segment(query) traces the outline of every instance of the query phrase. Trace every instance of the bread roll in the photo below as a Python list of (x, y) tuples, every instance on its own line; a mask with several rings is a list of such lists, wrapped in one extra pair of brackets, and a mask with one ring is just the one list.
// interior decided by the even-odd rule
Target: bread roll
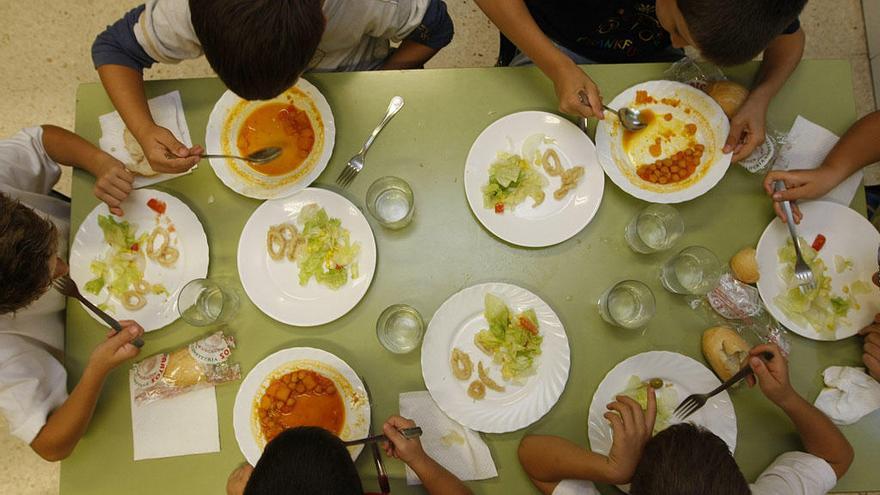
[(743, 104), (749, 94), (748, 89), (737, 83), (725, 80), (716, 81), (710, 85), (707, 92), (721, 107), (728, 118), (732, 118)]
[(133, 173), (144, 176), (153, 176), (158, 174), (153, 170), (146, 158), (144, 153), (140, 145), (128, 128), (125, 128), (123, 132), (123, 139), (125, 147), (131, 158), (132, 162), (125, 165), (126, 168)]
[(732, 257), (729, 264), (734, 277), (741, 282), (748, 284), (754, 284), (758, 281), (760, 276), (756, 256), (756, 249), (749, 247), (741, 250)]
[(748, 358), (750, 346), (736, 331), (726, 327), (720, 326), (707, 329), (702, 335), (702, 351), (709, 364), (722, 381), (726, 381), (739, 371)]

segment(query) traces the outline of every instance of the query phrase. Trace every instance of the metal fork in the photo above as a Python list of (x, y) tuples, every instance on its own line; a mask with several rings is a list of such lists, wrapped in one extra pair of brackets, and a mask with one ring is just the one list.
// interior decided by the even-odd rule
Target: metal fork
[(400, 110), (404, 105), (404, 99), (399, 96), (394, 96), (391, 100), (385, 115), (382, 120), (369, 136), (358, 153), (350, 159), (338, 177), (336, 183), (343, 188), (347, 187), (363, 168), (365, 164), (365, 157), (368, 150), (378, 135), (386, 125)]
[[(729, 388), (744, 378), (754, 373), (750, 364), (747, 361), (740, 371), (715, 389), (708, 393), (700, 394), (693, 394), (684, 399), (674, 411), (673, 416), (682, 421), (704, 406), (709, 399)], [(770, 352), (765, 352), (761, 354), (765, 361), (771, 360), (773, 356)]]
[[(815, 289), (815, 278), (811, 269), (804, 259), (801, 252), (799, 240), (794, 220), (792, 208), (789, 201), (782, 201), (783, 209), (787, 218), (786, 226), (787, 225), (792, 238), (796, 255), (796, 261), (794, 273), (795, 279), (801, 292), (808, 292)], [(774, 192), (779, 192), (785, 190), (784, 181), (778, 180), (774, 182)]]
[[(100, 309), (84, 297), (81, 294), (75, 282), (67, 275), (54, 279), (52, 282), (53, 287), (65, 296), (79, 300), (79, 301), (111, 327), (117, 333), (122, 330), (121, 324), (116, 320)], [(143, 347), (144, 343), (141, 338), (137, 338), (132, 341), (132, 344), (139, 348)]]
[[(346, 447), (351, 446), (381, 442), (385, 442), (388, 441), (387, 435), (381, 434), (379, 435), (373, 435), (361, 439), (344, 441), (343, 443)], [(404, 438), (408, 439), (420, 437), (423, 432), (421, 428), (416, 426), (416, 427), (399, 429), (399, 431)]]
[[(377, 473), (377, 477), (380, 490), (383, 495), (391, 493), (390, 482), (382, 460), (378, 443), (374, 442), (369, 445), (371, 451)], [(360, 377), (364, 387), (371, 410), (373, 405), (372, 397), (367, 382), (361, 377)], [(368, 430), (368, 434), (372, 435), (373, 431), (372, 420), (372, 416), (371, 419)]]

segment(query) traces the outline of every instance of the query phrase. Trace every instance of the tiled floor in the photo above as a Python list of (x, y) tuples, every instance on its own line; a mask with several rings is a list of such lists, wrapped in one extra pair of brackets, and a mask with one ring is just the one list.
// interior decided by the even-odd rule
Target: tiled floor
[[(74, 121), (75, 88), (79, 83), (98, 80), (90, 62), (89, 49), (94, 36), (107, 24), (118, 18), (127, 9), (142, 2), (134, 0), (0, 0), (0, 105), (0, 136), (8, 136), (24, 126), (51, 122), (71, 129)], [(857, 0), (811, 0), (801, 20), (807, 35), (806, 58), (845, 58), (850, 60), (853, 70), (853, 81), (858, 113), (862, 115), (874, 110), (875, 106), (861, 2)], [(497, 53), (498, 33), (471, 0), (445, 0), (456, 23), (456, 37), (452, 44), (430, 63), (432, 67), (492, 66)], [(19, 495), (54, 494), (58, 492), (58, 465), (41, 461), (29, 448), (8, 435), (4, 426), (0, 426), (0, 492)], [(179, 78), (211, 75), (211, 71), (203, 60), (149, 70), (148, 78)]]

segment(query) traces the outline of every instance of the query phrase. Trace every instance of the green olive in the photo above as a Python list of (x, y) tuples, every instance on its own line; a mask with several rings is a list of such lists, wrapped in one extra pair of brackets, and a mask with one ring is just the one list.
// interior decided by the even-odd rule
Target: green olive
[(654, 388), (655, 389), (659, 389), (663, 387), (664, 383), (662, 379), (658, 378), (653, 378), (648, 382), (650, 387)]

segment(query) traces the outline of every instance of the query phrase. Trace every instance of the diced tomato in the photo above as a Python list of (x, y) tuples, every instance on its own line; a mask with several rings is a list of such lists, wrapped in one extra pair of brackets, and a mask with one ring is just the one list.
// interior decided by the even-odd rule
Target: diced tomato
[(500, 214), (504, 213), (504, 203), (496, 203), (494, 208), (495, 212), (495, 213)]
[(819, 251), (822, 249), (826, 242), (826, 238), (823, 234), (818, 234), (814, 240), (811, 246), (815, 251)]
[(167, 206), (165, 202), (162, 201), (155, 198), (152, 198), (147, 201), (147, 206), (153, 210), (160, 214), (164, 214)]
[(531, 333), (537, 335), (538, 331), (537, 327), (535, 326), (533, 322), (524, 316), (520, 316), (519, 321), (520, 326)]
[(135, 252), (139, 251), (139, 245), (140, 244), (136, 243), (132, 245), (130, 249)]

